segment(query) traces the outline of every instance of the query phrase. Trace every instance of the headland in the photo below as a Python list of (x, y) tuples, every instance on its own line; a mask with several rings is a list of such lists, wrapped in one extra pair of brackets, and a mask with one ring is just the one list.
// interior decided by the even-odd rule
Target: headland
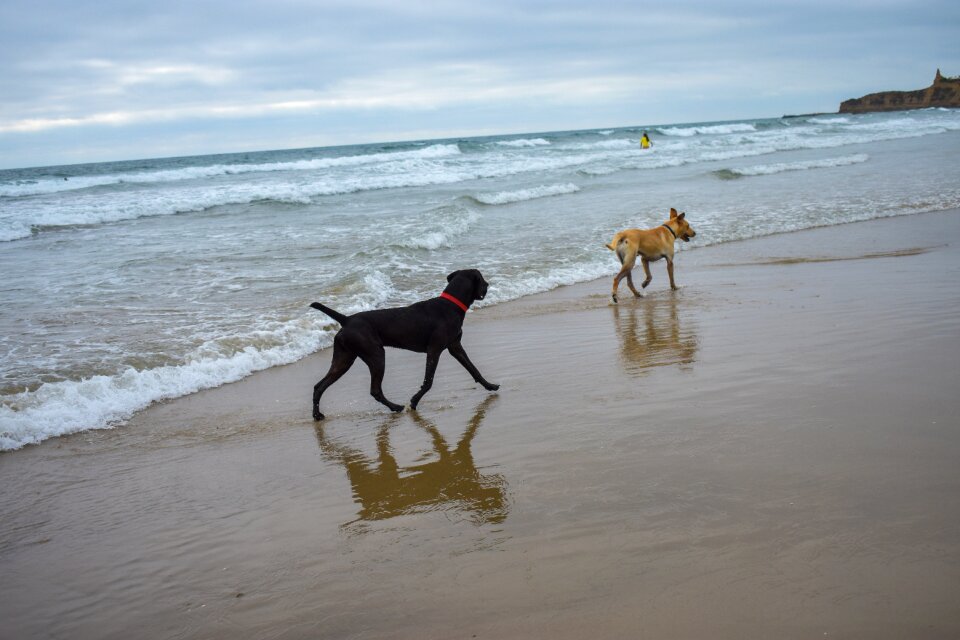
[(960, 108), (960, 77), (944, 77), (938, 68), (933, 83), (928, 88), (911, 91), (887, 91), (869, 94), (859, 98), (850, 99), (842, 102), (839, 109), (839, 113), (861, 113), (917, 109), (937, 107), (950, 108)]

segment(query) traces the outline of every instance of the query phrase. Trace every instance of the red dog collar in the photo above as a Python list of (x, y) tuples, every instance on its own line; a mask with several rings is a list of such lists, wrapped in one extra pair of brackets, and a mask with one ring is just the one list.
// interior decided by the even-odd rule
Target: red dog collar
[(439, 297), (447, 300), (451, 302), (461, 309), (465, 314), (468, 310), (468, 306), (458, 299), (452, 295), (446, 292), (442, 292)]

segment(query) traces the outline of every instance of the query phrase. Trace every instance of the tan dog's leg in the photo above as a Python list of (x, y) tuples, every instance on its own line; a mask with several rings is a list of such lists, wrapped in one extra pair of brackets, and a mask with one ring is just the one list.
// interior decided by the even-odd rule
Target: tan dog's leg
[[(614, 303), (618, 303), (617, 292), (620, 281), (625, 277), (629, 277), (635, 264), (636, 258), (636, 251), (629, 251), (627, 255), (624, 258), (620, 272), (613, 278), (612, 299)], [(628, 284), (633, 291), (635, 291), (629, 279), (628, 280)]]
[(673, 260), (671, 256), (666, 256), (667, 266), (667, 270), (669, 278), (670, 284), (672, 290), (677, 290), (678, 288), (675, 283), (674, 278), (674, 271)]
[(642, 257), (641, 260), (645, 275), (645, 280), (641, 283), (642, 288), (646, 288), (652, 280), (652, 275), (650, 270), (649, 261), (646, 257)]
[(642, 294), (635, 288), (632, 277), (632, 270), (626, 276), (629, 289), (631, 290), (635, 297), (642, 297)]

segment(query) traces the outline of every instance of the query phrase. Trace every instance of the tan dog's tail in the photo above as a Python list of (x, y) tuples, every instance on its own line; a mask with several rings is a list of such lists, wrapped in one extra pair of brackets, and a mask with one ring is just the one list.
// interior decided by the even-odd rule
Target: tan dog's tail
[(603, 245), (612, 251), (616, 251), (618, 245), (621, 239), (622, 232), (617, 232), (614, 236), (610, 243)]
[(607, 248), (615, 252), (620, 263), (623, 264), (625, 256), (622, 245), (624, 241), (623, 232), (617, 232), (609, 244), (603, 245)]

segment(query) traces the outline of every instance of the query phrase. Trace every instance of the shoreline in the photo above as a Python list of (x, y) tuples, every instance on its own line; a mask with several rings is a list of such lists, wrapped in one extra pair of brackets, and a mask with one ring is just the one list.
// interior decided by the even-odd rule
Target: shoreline
[[(956, 420), (960, 318), (960, 211), (954, 210), (808, 229), (680, 252), (675, 263), (680, 292), (669, 292), (663, 262), (652, 264), (654, 278), (645, 298), (609, 305), (609, 278), (572, 285), (471, 312), (464, 325), (464, 346), (484, 376), (502, 386), (496, 395), (481, 390), (452, 358), (442, 357), (434, 386), (417, 411), (391, 415), (368, 395), (368, 371), (359, 363), (324, 395), (321, 407), (329, 419), (316, 426), (310, 416), (309, 391), (329, 365), (330, 349), (223, 386), (153, 405), (117, 429), (82, 432), (0, 455), (3, 523), (0, 533), (0, 612), (16, 637), (121, 638), (137, 627), (148, 637), (234, 637), (241, 631), (264, 637), (563, 637), (778, 637), (949, 638), (960, 634), (960, 559)], [(389, 350), (384, 390), (392, 401), (406, 403), (423, 377), (422, 355)]]
[[(0, 455), (64, 438), (100, 431), (112, 431), (124, 428), (139, 415), (156, 407), (181, 400), (200, 393), (208, 392), (242, 382), (250, 377), (286, 367), (294, 366), (311, 357), (330, 351), (332, 344), (291, 362), (271, 365), (264, 369), (255, 369), (238, 379), (188, 392), (184, 395), (153, 400), (141, 408), (133, 410), (132, 415), (121, 420), (113, 420), (111, 425), (94, 427), (47, 436), (42, 440), (35, 442), (27, 442), (14, 449), (0, 449)], [(894, 218), (922, 216), (951, 213), (954, 209), (913, 213), (893, 214), (875, 218), (828, 223), (800, 229), (778, 231), (764, 235), (726, 240), (706, 246), (677, 246), (678, 255), (717, 248), (723, 246), (735, 247), (739, 243), (757, 241), (813, 231)], [(551, 289), (528, 294), (493, 304), (497, 306), (517, 304), (527, 298), (552, 294), (568, 287), (579, 287), (592, 285), (603, 281), (606, 277), (597, 279), (558, 285)], [(494, 307), (471, 308), (471, 313), (487, 311)]]

